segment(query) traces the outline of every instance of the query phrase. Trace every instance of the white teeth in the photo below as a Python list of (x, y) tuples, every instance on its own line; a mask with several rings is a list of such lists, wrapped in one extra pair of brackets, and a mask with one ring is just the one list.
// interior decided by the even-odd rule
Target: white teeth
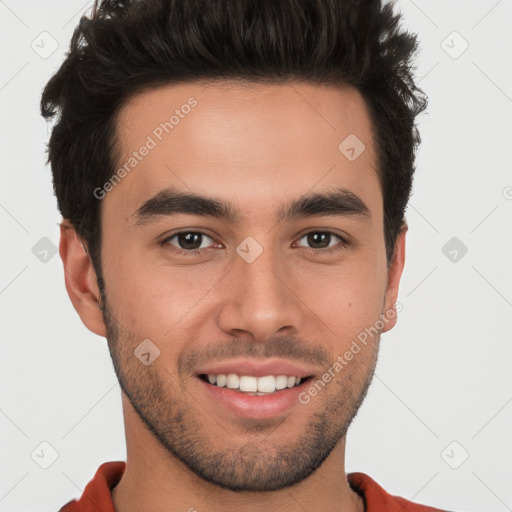
[(218, 387), (225, 387), (247, 393), (253, 393), (258, 395), (271, 393), (288, 388), (291, 388), (301, 383), (303, 379), (299, 377), (282, 375), (269, 375), (261, 377), (257, 377), (244, 375), (233, 374), (208, 374), (207, 379), (209, 383)]
[(285, 389), (287, 386), (287, 376), (283, 375), (280, 375), (276, 377), (276, 389), (279, 390)]
[(258, 389), (258, 378), (250, 376), (241, 376), (240, 379), (239, 390), (245, 392), (256, 392)]
[(268, 392), (266, 393), (274, 392), (276, 389), (276, 380), (274, 376), (270, 375), (270, 376), (261, 377), (257, 379), (257, 390), (260, 392)]
[(236, 374), (228, 374), (227, 377), (227, 387), (231, 389), (234, 389), (239, 388), (240, 380), (239, 376)]

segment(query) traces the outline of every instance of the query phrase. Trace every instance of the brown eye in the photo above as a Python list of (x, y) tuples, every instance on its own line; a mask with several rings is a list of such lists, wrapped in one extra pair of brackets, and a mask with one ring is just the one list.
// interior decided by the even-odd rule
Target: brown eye
[(167, 246), (173, 251), (179, 253), (193, 256), (201, 253), (209, 248), (206, 239), (212, 240), (212, 238), (205, 234), (200, 232), (190, 231), (185, 231), (176, 233), (164, 240), (162, 244)]
[[(309, 248), (314, 250), (330, 252), (331, 250), (337, 250), (347, 246), (348, 242), (340, 236), (329, 231), (312, 231), (302, 236), (300, 240), (306, 239)], [(336, 238), (338, 241), (336, 244)]]

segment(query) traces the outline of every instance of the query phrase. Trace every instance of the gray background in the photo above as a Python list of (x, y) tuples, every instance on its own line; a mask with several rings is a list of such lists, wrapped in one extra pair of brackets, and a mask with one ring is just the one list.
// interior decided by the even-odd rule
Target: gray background
[[(348, 435), (347, 470), (367, 472), (389, 492), (418, 502), (453, 510), (497, 512), (512, 510), (512, 409), (511, 346), (512, 282), (511, 260), (512, 180), (512, 86), (511, 49), (512, 0), (402, 0), (397, 3), (405, 16), (405, 26), (419, 34), (423, 51), (418, 59), (417, 79), (430, 98), (429, 112), (418, 119), (423, 142), (418, 157), (414, 191), (407, 213), (409, 227), (406, 264), (399, 299), (403, 306), (396, 328), (382, 337), (380, 358), (371, 391)], [(92, 5), (81, 1), (0, 0), (0, 109), (0, 230), (1, 234), (0, 305), (2, 336), (0, 364), (0, 511), (54, 511), (81, 492), (101, 462), (126, 458), (120, 392), (104, 339), (87, 331), (72, 307), (64, 287), (62, 263), (57, 253), (59, 217), (44, 154), (49, 128), (39, 115), (40, 91), (60, 64), (81, 13)]]

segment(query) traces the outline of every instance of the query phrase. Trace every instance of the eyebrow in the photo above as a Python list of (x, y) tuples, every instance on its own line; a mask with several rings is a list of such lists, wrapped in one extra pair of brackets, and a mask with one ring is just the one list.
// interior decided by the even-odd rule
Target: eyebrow
[[(162, 216), (170, 216), (180, 214), (186, 214), (207, 217), (217, 218), (231, 224), (238, 224), (242, 217), (239, 209), (233, 204), (225, 200), (177, 190), (170, 188), (166, 188), (147, 200), (137, 209), (133, 212), (132, 217), (136, 225), (143, 225)], [(275, 216), (276, 222), (289, 221), (316, 216), (344, 216), (357, 217), (368, 222), (371, 217), (370, 210), (361, 198), (349, 190), (342, 188), (335, 188), (331, 191), (307, 194), (278, 209)]]

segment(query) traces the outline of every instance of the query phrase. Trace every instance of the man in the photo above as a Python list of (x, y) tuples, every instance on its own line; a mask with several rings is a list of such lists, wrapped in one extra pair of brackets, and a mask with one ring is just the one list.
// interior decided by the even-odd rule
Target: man
[(415, 150), (420, 140), (414, 120), (428, 103), (410, 75), (417, 38), (401, 30), (392, 6), (376, 0), (208, 0), (104, 1), (95, 5), (90, 18), (82, 17), (65, 62), (43, 91), (42, 111), (46, 119), (59, 114), (48, 147), (62, 223), (60, 248), (68, 295), (86, 327), (107, 340), (121, 388), (127, 445), (127, 462), (105, 462), (80, 497), (60, 509), (64, 511), (339, 511), (436, 510), (390, 495), (365, 473), (344, 473), (346, 431), (366, 395), (376, 365), (380, 334), (395, 326), (399, 285), (405, 259), (405, 208), (411, 191)]

